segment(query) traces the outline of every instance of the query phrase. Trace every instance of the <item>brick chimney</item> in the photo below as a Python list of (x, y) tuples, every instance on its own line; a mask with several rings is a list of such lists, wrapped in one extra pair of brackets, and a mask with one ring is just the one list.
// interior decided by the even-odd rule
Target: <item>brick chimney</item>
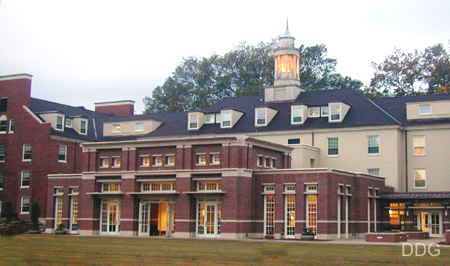
[(116, 116), (129, 116), (134, 115), (134, 107), (135, 101), (129, 100), (124, 100), (122, 101), (104, 102), (94, 103), (95, 107), (95, 111), (98, 112), (115, 115)]

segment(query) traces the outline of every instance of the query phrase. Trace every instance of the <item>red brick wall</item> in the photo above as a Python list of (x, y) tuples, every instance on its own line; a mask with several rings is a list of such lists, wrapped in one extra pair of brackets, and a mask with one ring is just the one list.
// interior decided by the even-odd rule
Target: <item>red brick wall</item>
[(124, 105), (119, 105), (101, 106), (97, 106), (95, 107), (95, 111), (108, 114), (112, 114), (118, 116), (130, 116), (134, 115), (134, 105), (130, 104), (122, 104)]

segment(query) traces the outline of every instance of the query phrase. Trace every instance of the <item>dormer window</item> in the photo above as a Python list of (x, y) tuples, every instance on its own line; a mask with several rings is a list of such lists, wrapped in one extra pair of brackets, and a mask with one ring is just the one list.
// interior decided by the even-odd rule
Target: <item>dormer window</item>
[(222, 127), (228, 128), (226, 127), (231, 127), (231, 111), (226, 111), (228, 112), (222, 112)]
[(63, 131), (64, 129), (64, 116), (62, 116), (58, 115), (56, 119), (56, 130)]
[(81, 120), (80, 123), (80, 134), (87, 135), (87, 120)]
[(72, 124), (73, 120), (71, 119), (67, 119), (66, 117), (65, 122), (65, 127), (70, 128), (72, 128)]
[(266, 125), (266, 109), (256, 109), (256, 126), (262, 126)]
[(142, 123), (135, 123), (135, 132), (143, 132), (144, 128), (144, 124)]
[(219, 112), (217, 115), (216, 113), (215, 120), (216, 118), (216, 123), (220, 123), (221, 121), (221, 115)]
[(340, 105), (331, 105), (330, 108), (330, 121), (340, 121), (341, 119), (341, 110)]
[(189, 129), (198, 129), (198, 114), (194, 113), (196, 114), (189, 114)]
[(309, 117), (320, 117), (320, 107), (315, 107), (313, 108), (309, 108)]
[(215, 123), (215, 114), (209, 114), (205, 116), (205, 123), (207, 124), (211, 124)]
[(121, 125), (119, 124), (113, 124), (112, 127), (112, 132), (115, 133), (120, 133), (121, 129)]
[(299, 106), (294, 107), (294, 105), (291, 110), (291, 124), (299, 124), (303, 123), (303, 107), (297, 107)]
[(328, 106), (324, 107), (321, 107), (321, 115), (322, 117), (326, 117), (329, 116), (329, 110)]
[(429, 104), (425, 105), (420, 105), (419, 107), (420, 115), (430, 115), (431, 113), (431, 105)]

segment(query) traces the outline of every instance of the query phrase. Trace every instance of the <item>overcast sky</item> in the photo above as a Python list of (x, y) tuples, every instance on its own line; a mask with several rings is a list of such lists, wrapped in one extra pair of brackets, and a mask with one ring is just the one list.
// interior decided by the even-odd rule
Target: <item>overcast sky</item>
[(338, 72), (368, 84), (373, 74), (371, 61), (380, 62), (397, 47), (406, 53), (442, 42), (448, 51), (450, 36), (450, 0), (400, 1), (299, 1), (172, 1), (136, 0), (119, 1), (109, 0), (2, 0), (0, 4), (0, 75), (27, 73), (33, 75), (32, 97), (93, 109), (93, 102), (124, 100), (134, 100), (136, 113), (141, 113), (144, 108), (142, 101), (145, 95), (151, 96), (153, 88), (163, 84), (165, 80), (181, 62), (182, 58), (197, 55), (207, 57), (214, 52), (223, 55), (242, 41), (253, 45), (284, 34), (287, 16), (289, 19), (289, 31), (295, 38), (296, 48), (302, 44), (309, 46), (324, 43), (328, 49), (328, 56), (338, 60)]

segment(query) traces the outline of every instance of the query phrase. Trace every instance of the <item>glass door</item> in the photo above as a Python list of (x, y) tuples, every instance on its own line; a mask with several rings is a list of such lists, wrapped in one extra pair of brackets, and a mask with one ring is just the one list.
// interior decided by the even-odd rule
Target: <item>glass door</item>
[(219, 236), (221, 233), (221, 203), (217, 201), (207, 201), (199, 198), (198, 203), (197, 229), (197, 235), (201, 236), (205, 236), (212, 237)]
[(216, 224), (217, 218), (217, 214), (216, 210), (217, 208), (217, 204), (215, 203), (207, 203), (205, 207), (206, 207), (206, 214), (205, 221), (206, 235), (209, 236), (215, 236), (217, 228), (217, 222)]
[(441, 217), (440, 212), (430, 212), (429, 217), (429, 230), (430, 236), (435, 237), (441, 237), (442, 235), (441, 231), (441, 226), (442, 222), (441, 221)]
[(140, 202), (140, 209), (139, 224), (139, 228), (138, 235), (141, 236), (149, 236), (149, 212), (150, 204), (147, 202)]
[(120, 204), (117, 202), (103, 202), (102, 204), (101, 225), (101, 233), (103, 234), (112, 235), (116, 235), (119, 233), (120, 229), (120, 224), (119, 220), (120, 214)]

